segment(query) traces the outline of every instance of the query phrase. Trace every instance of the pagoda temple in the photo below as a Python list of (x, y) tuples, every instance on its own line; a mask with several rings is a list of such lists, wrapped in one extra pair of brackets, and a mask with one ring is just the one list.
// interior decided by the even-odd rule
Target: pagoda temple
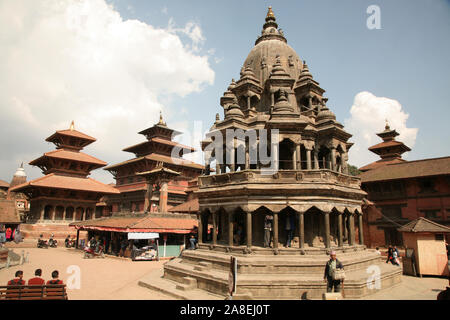
[(377, 168), (388, 164), (401, 163), (407, 161), (402, 158), (402, 154), (412, 150), (402, 142), (395, 140), (395, 137), (399, 135), (395, 129), (391, 129), (386, 119), (385, 131), (376, 134), (384, 141), (368, 148), (370, 151), (380, 156), (382, 158), (375, 162), (369, 164), (358, 169), (363, 172)]
[(182, 158), (184, 154), (195, 152), (194, 148), (177, 143), (171, 139), (181, 133), (168, 127), (160, 113), (160, 121), (153, 126), (139, 132), (146, 137), (146, 141), (123, 149), (123, 151), (132, 153), (136, 156), (129, 160), (103, 168), (109, 171), (114, 177), (116, 181), (116, 188), (121, 192), (120, 196), (111, 195), (105, 198), (105, 202), (115, 216), (119, 212), (124, 215), (132, 213), (166, 212), (170, 208), (184, 202), (187, 197), (185, 190), (188, 186), (188, 181), (198, 177), (205, 168), (201, 165)]
[[(237, 284), (232, 299), (284, 299), (319, 298), (327, 291), (323, 278), (324, 267), (333, 249), (346, 269), (345, 291), (346, 297), (360, 297), (372, 293), (367, 283), (367, 267), (371, 265), (379, 268), (382, 289), (401, 281), (401, 269), (381, 262), (378, 254), (364, 245), (361, 207), (366, 194), (361, 188), (360, 178), (349, 175), (347, 163), (351, 134), (347, 133), (327, 105), (328, 99), (323, 96), (325, 91), (313, 77), (307, 65), (288, 44), (283, 32), (279, 27), (270, 6), (263, 27), (241, 70), (239, 81), (233, 80), (220, 100), (224, 113), (223, 121), (219, 115), (202, 143), (206, 167), (205, 174), (198, 178), (198, 250), (184, 250), (180, 256), (164, 264), (164, 279), (178, 282), (177, 288), (199, 288), (215, 295), (227, 296), (229, 291), (228, 283), (231, 257), (237, 258)], [(268, 217), (273, 221), (270, 236), (265, 230)], [(270, 152), (270, 164), (263, 158)], [(266, 136), (271, 142), (264, 145)], [(227, 132), (235, 132), (231, 139)], [(209, 169), (215, 166), (215, 172)], [(182, 295), (182, 289), (176, 293)]]
[[(45, 140), (51, 142), (56, 146), (56, 150), (45, 153), (40, 157), (30, 162), (29, 164), (40, 168), (45, 176), (11, 187), (9, 192), (21, 192), (28, 196), (30, 203), (30, 211), (25, 222), (29, 225), (41, 225), (45, 228), (29, 228), (39, 232), (53, 231), (60, 232), (59, 236), (65, 238), (71, 229), (67, 225), (74, 221), (94, 219), (96, 206), (101, 197), (107, 194), (120, 194), (118, 190), (111, 186), (107, 185), (88, 177), (91, 171), (105, 166), (107, 163), (80, 151), (85, 147), (96, 141), (96, 139), (79, 131), (75, 130), (73, 120), (69, 129), (57, 131)], [(21, 231), (27, 232), (26, 226)]]

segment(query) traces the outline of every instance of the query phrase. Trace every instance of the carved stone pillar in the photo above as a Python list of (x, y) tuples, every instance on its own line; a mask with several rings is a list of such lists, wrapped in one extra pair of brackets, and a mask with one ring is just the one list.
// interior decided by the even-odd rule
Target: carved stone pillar
[(349, 243), (350, 245), (354, 245), (355, 243), (355, 229), (354, 220), (354, 216), (352, 213), (349, 217)]
[(304, 212), (300, 212), (298, 213), (299, 223), (299, 248), (302, 249), (304, 248), (304, 243), (305, 239), (304, 234)]
[(329, 212), (324, 212), (324, 218), (325, 236), (325, 246), (326, 248), (330, 248), (330, 225), (329, 216)]
[(273, 215), (273, 245), (274, 249), (278, 249), (279, 236), (278, 231), (278, 212), (274, 212)]
[(249, 249), (252, 245), (252, 214), (249, 210), (247, 213), (247, 233), (247, 246)]
[(311, 170), (312, 166), (311, 165), (311, 150), (309, 149), (306, 150), (307, 162), (307, 170)]
[(230, 212), (228, 214), (228, 226), (229, 224), (228, 231), (228, 244), (229, 246), (233, 246), (234, 242), (233, 241), (233, 222), (232, 217), (233, 219), (233, 214), (234, 213)]
[(337, 217), (338, 217), (338, 246), (341, 247), (343, 246), (343, 231), (342, 218), (342, 214), (339, 213)]
[(250, 169), (250, 163), (249, 150), (249, 146), (247, 143), (245, 150), (245, 170), (246, 170)]
[(348, 156), (346, 152), (344, 153), (343, 154), (341, 160), (343, 172), (344, 174), (348, 174), (348, 169), (347, 158)]
[(301, 151), (300, 147), (301, 148), (300, 144), (296, 144), (296, 151), (295, 149), (296, 156), (297, 166), (297, 170), (301, 170), (302, 169), (301, 162)]
[(199, 244), (203, 243), (203, 230), (202, 215), (200, 212), (197, 216), (198, 222), (198, 230), (197, 228), (198, 234), (198, 242)]
[(347, 241), (348, 245), (349, 243), (348, 226), (348, 217), (345, 213), (343, 216), (343, 236)]
[(212, 241), (213, 245), (216, 245), (217, 243), (217, 213), (215, 212), (213, 212), (212, 215), (213, 228)]
[(297, 155), (295, 149), (293, 153), (292, 151), (292, 166), (293, 170), (297, 170)]
[(358, 217), (358, 223), (359, 239), (359, 244), (364, 245), (363, 228), (363, 218), (362, 214), (359, 214)]
[(336, 168), (336, 148), (332, 147), (331, 150), (331, 170), (333, 171), (337, 171)]
[(233, 148), (230, 149), (230, 170), (231, 172), (235, 172), (236, 168), (235, 159), (235, 154), (236, 150), (234, 145), (233, 144)]
[(274, 163), (274, 169), (277, 170), (279, 169), (279, 144), (273, 144), (273, 151), (272, 160)]
[(51, 218), (51, 221), (54, 222), (55, 220), (56, 210), (57, 206), (55, 206), (57, 205), (53, 206), (53, 210)]
[(315, 147), (314, 152), (314, 169), (317, 170), (319, 169), (319, 160), (318, 151)]

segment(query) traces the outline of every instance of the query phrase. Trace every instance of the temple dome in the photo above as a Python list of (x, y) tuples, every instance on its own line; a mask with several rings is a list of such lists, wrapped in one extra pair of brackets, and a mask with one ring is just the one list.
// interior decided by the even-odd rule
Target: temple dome
[(316, 118), (316, 121), (319, 122), (326, 120), (336, 120), (336, 117), (334, 113), (325, 106), (321, 110), (318, 114)]
[(298, 79), (304, 64), (294, 49), (288, 45), (281, 29), (276, 28), (278, 27), (275, 21), (276, 20), (270, 8), (261, 35), (256, 41), (255, 45), (248, 55), (243, 66), (243, 70), (251, 68), (256, 78), (261, 81), (262, 86), (268, 78), (272, 69), (276, 62), (278, 55), (280, 59), (282, 68), (294, 79)]

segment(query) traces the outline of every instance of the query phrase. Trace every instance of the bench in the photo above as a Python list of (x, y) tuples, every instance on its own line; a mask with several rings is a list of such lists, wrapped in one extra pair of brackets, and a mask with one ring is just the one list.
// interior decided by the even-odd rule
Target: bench
[(53, 285), (20, 285), (0, 286), (0, 300), (68, 300), (65, 284)]

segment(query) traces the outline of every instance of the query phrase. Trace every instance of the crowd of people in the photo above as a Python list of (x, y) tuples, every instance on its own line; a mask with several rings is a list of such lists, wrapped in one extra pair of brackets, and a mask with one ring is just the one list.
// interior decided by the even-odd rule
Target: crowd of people
[(51, 274), (51, 280), (45, 281), (42, 277), (42, 270), (40, 269), (36, 269), (35, 272), (35, 277), (31, 278), (26, 282), (23, 278), (24, 275), (22, 270), (19, 270), (15, 272), (15, 278), (7, 282), (8, 287), (9, 286), (26, 285), (39, 285), (41, 286), (46, 284), (47, 285), (58, 285), (63, 284), (63, 281), (59, 279), (59, 274), (58, 270), (54, 270)]
[(18, 243), (24, 240), (20, 231), (20, 226), (15, 227), (17, 228), (6, 227), (2, 224), (0, 224), (0, 247), (3, 247), (6, 242), (10, 242), (13, 241), (17, 243)]
[(400, 266), (399, 259), (400, 256), (397, 248), (394, 244), (394, 246), (389, 245), (388, 250), (386, 263), (387, 263), (391, 262), (393, 265)]

